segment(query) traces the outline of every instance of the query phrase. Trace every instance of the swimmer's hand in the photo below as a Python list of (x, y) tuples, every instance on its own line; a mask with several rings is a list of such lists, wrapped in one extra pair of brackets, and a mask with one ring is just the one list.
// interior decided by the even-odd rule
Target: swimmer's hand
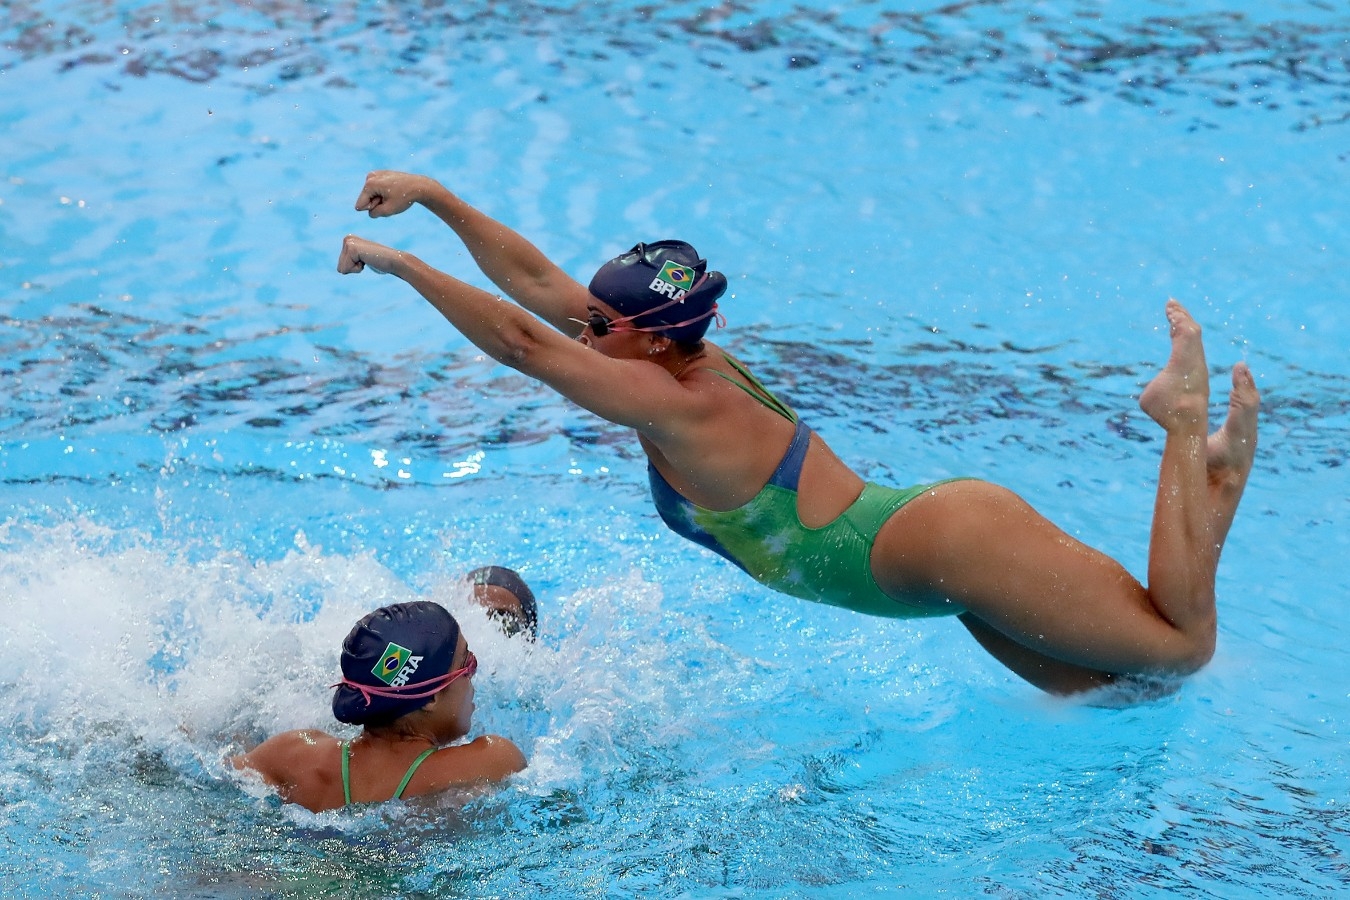
[(355, 205), (356, 211), (367, 211), (371, 218), (388, 217), (404, 212), (414, 204), (431, 195), (440, 186), (432, 179), (425, 176), (386, 170), (378, 170), (368, 174)]
[(401, 252), (354, 235), (348, 235), (344, 239), (337, 267), (339, 274), (349, 274), (360, 273), (368, 266), (373, 270), (381, 274), (388, 274), (394, 271), (394, 267), (405, 255)]

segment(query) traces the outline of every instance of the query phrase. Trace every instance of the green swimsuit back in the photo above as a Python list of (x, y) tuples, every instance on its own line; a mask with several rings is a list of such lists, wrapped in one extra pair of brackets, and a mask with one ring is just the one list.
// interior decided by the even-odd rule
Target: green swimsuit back
[[(350, 741), (341, 741), (341, 771), (344, 795), (344, 805), (352, 805), (350, 785)], [(409, 767), (402, 779), (396, 791), (391, 799), (400, 799), (413, 776), (427, 758), (431, 756), (438, 748), (432, 747), (426, 750), (417, 757)]]
[(961, 611), (956, 606), (930, 610), (892, 598), (882, 590), (871, 573), (871, 550), (881, 527), (898, 509), (943, 481), (898, 490), (868, 482), (859, 497), (833, 521), (817, 529), (803, 525), (797, 513), (797, 487), (812, 431), (788, 407), (771, 394), (752, 374), (729, 356), (725, 359), (749, 384), (744, 384), (720, 371), (711, 369), (796, 425), (793, 440), (770, 480), (753, 499), (737, 509), (719, 512), (695, 505), (674, 490), (654, 466), (649, 465), (649, 479), (657, 511), (672, 530), (730, 560), (767, 587), (792, 596), (879, 616), (905, 618), (947, 615)]

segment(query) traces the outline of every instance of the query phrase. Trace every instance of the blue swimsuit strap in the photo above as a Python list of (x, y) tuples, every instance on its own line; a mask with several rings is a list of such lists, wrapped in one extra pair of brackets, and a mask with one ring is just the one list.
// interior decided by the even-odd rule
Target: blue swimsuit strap
[(800, 476), (809, 445), (811, 430), (804, 422), (798, 420), (795, 424), (793, 440), (768, 483), (794, 491), (798, 490)]
[(808, 450), (811, 431), (797, 416), (794, 411), (771, 393), (752, 373), (736, 360), (724, 354), (724, 359), (748, 384), (742, 382), (716, 369), (710, 370), (743, 390), (762, 404), (793, 422), (795, 426), (793, 439), (768, 483), (794, 491), (798, 489), (801, 470)]

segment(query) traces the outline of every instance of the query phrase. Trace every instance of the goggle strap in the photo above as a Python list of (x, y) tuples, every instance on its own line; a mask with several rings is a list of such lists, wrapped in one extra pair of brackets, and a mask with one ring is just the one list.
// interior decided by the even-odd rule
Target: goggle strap
[[(630, 316), (621, 316), (609, 322), (610, 326), (617, 322), (628, 322), (638, 318), (660, 312), (664, 309), (669, 309), (676, 304), (682, 304), (684, 297), (688, 297), (701, 287), (707, 279), (707, 273), (699, 275), (699, 280), (694, 282), (694, 286), (684, 292), (683, 297), (677, 297), (673, 300), (668, 300), (659, 306), (654, 306), (650, 309), (645, 309), (639, 313), (634, 313)], [(671, 325), (663, 325), (663, 328), (671, 328)], [(697, 322), (698, 318), (689, 321)]]
[(371, 696), (393, 699), (420, 699), (432, 696), (466, 673), (469, 667), (467, 666), (433, 679), (409, 684), (399, 687), (378, 687), (351, 681), (345, 677), (339, 682), (329, 685), (330, 690), (343, 686), (353, 688), (362, 694), (367, 706), (371, 705)]
[[(654, 332), (660, 332), (694, 323), (713, 316), (717, 316), (717, 328), (725, 327), (725, 319), (718, 310), (717, 304), (715, 302), (713, 307), (704, 313), (683, 321), (650, 327), (626, 327), (614, 328), (611, 321), (609, 331)], [(617, 319), (613, 322), (621, 321)]]
[(700, 288), (709, 276), (706, 272), (699, 279), (684, 295), (642, 312), (609, 320), (608, 327), (609, 331), (624, 330), (642, 332), (657, 332), (694, 323), (714, 315), (718, 315), (718, 328), (725, 327), (725, 319), (717, 312), (718, 308), (715, 302), (709, 311), (684, 321), (651, 327), (627, 327), (616, 330), (613, 326), (617, 323), (625, 323), (661, 311), (681, 302), (688, 296)]

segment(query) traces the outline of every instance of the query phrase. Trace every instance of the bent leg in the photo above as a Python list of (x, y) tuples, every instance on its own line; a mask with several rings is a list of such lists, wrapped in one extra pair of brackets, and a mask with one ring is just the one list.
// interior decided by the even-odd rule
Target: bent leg
[(949, 600), (986, 625), (1033, 652), (1076, 666), (1104, 673), (1153, 675), (1195, 670), (1201, 662), (1197, 642), (1158, 613), (1146, 589), (1117, 562), (1060, 530), (1011, 491), (990, 483), (971, 480), (942, 484), (895, 513), (879, 533), (872, 557), (873, 574), (884, 591), (907, 602), (938, 606)]
[(1209, 385), (1200, 327), (1178, 302), (1170, 298), (1166, 307), (1173, 347), (1165, 369), (1144, 389), (1139, 406), (1166, 431), (1151, 532), (1148, 571), (1149, 596), (1159, 613), (1182, 632), (1199, 638), (1209, 636), (1205, 662), (1211, 653), (1217, 623), (1214, 588), (1218, 557), (1213, 533), (1207, 467), (1207, 426)]
[(1027, 682), (1049, 693), (1065, 695), (1097, 689), (1113, 683), (1117, 677), (1111, 674), (1071, 664), (1034, 651), (998, 631), (969, 612), (957, 617), (976, 640), (989, 654)]
[[(968, 610), (963, 621), (982, 645), (1021, 676), (1049, 690), (1082, 690), (1113, 674), (1168, 675), (1191, 673), (1212, 656), (1217, 625), (1213, 587), (1218, 557), (1251, 467), (1256, 441), (1257, 392), (1246, 365), (1235, 367), (1228, 420), (1207, 440), (1208, 377), (1198, 325), (1174, 299), (1167, 306), (1173, 350), (1165, 369), (1145, 390), (1140, 406), (1167, 431), (1150, 542), (1149, 587), (1144, 588), (1112, 559), (1065, 534), (1010, 491), (973, 480), (942, 485), (898, 511), (879, 533), (872, 560), (873, 572), (884, 591), (910, 602), (941, 604), (946, 598)], [(1068, 664), (1056, 670), (1051, 661)]]
[(1228, 412), (1225, 422), (1208, 440), (1206, 461), (1211, 503), (1211, 520), (1216, 556), (1221, 551), (1231, 526), (1253, 465), (1257, 442), (1257, 422), (1260, 398), (1251, 372), (1245, 363), (1238, 363), (1233, 370)]

